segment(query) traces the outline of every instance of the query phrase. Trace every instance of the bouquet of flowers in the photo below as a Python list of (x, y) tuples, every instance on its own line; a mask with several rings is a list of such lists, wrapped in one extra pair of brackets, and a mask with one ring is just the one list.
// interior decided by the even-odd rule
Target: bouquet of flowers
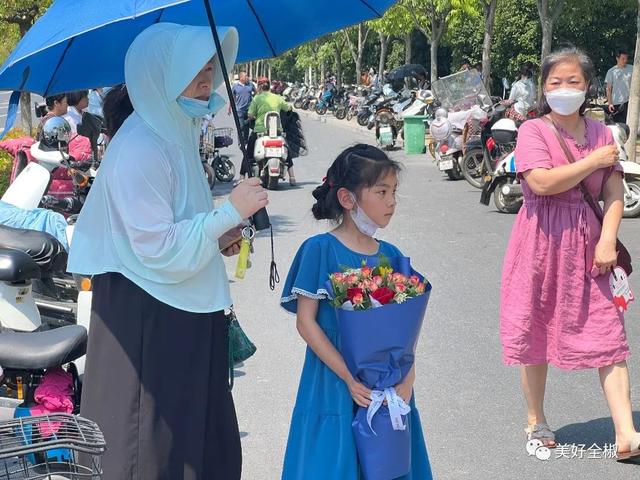
[(420, 274), (413, 270), (407, 257), (380, 258), (364, 263), (360, 269), (348, 269), (332, 274), (327, 284), (336, 311), (340, 336), (340, 349), (346, 364), (354, 378), (372, 390), (372, 402), (368, 408), (359, 408), (354, 418), (352, 425), (360, 463), (366, 480), (388, 480), (405, 475), (409, 472), (411, 463), (411, 441), (410, 424), (404, 417), (410, 412), (410, 408), (395, 392), (394, 386), (402, 382), (414, 364), (416, 345), (432, 287)]

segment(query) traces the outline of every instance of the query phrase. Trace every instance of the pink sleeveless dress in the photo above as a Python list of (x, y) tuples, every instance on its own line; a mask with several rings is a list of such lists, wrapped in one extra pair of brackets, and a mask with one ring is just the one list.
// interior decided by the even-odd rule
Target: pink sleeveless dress
[[(524, 204), (516, 218), (504, 260), (501, 287), (500, 333), (503, 350), (503, 362), (507, 365), (531, 365), (548, 363), (563, 369), (581, 369), (607, 366), (627, 359), (629, 355), (623, 316), (614, 306), (608, 283), (609, 274), (592, 278), (590, 274), (594, 259), (595, 248), (601, 234), (601, 225), (590, 207), (583, 200), (578, 187), (557, 195), (537, 196), (522, 179)], [(555, 136), (541, 118), (525, 122), (520, 128), (515, 154), (518, 174), (537, 168), (551, 168), (569, 163)], [(614, 142), (608, 127), (586, 118), (586, 145), (578, 146), (573, 138), (561, 131), (576, 160), (580, 161), (593, 150)], [(595, 171), (584, 181), (594, 198), (599, 198), (605, 183), (613, 171), (622, 171), (621, 166)]]

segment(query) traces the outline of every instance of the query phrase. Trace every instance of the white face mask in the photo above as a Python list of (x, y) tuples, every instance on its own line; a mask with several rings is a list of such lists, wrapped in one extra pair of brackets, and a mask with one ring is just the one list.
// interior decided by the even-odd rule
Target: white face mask
[(546, 99), (552, 111), (560, 115), (570, 115), (578, 111), (584, 102), (586, 95), (586, 91), (569, 88), (561, 88), (549, 92), (545, 92)]
[(358, 204), (355, 195), (351, 193), (352, 198), (357, 208), (349, 211), (349, 213), (357, 229), (363, 234), (368, 236), (373, 237), (378, 228), (382, 228), (370, 218)]

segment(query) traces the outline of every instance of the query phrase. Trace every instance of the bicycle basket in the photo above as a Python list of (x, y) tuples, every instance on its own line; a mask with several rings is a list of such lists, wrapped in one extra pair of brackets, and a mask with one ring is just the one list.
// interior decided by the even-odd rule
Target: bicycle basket
[(102, 474), (101, 457), (107, 447), (104, 438), (96, 423), (81, 417), (67, 414), (49, 414), (40, 416), (24, 417), (0, 422), (0, 480), (28, 479), (39, 480), (63, 480), (100, 479)]

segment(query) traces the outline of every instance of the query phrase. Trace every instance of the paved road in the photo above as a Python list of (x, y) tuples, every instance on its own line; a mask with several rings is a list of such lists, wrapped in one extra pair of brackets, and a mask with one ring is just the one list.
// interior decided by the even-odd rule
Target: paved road
[[(12, 92), (0, 91), (0, 133), (4, 130), (5, 123), (7, 118), (7, 112), (9, 100), (11, 93)], [(31, 104), (31, 111), (33, 118), (34, 125), (37, 125), (34, 110), (34, 106), (36, 102), (41, 102), (44, 100), (39, 96), (32, 93)], [(14, 126), (21, 126), (21, 115), (19, 110)]]
[[(612, 460), (554, 458), (547, 463), (526, 455), (524, 447), (524, 406), (517, 369), (501, 365), (498, 331), (498, 305), (501, 262), (514, 218), (479, 204), (479, 192), (464, 182), (449, 182), (425, 155), (407, 156), (398, 150), (391, 155), (405, 165), (397, 212), (390, 226), (379, 236), (398, 245), (431, 280), (434, 289), (418, 349), (416, 397), (422, 417), (435, 479), (637, 479), (640, 474), (640, 466), (618, 465)], [(282, 283), (274, 293), (268, 290), (269, 243), (265, 236), (257, 240), (253, 266), (245, 280), (233, 283), (232, 289), (241, 323), (257, 345), (259, 352), (240, 369), (234, 392), (243, 439), (244, 478), (252, 480), (279, 479), (291, 412), (297, 389), (305, 345), (295, 330), (295, 319), (277, 306)], [(328, 228), (311, 217), (312, 189), (318, 185), (335, 156), (344, 148), (356, 142), (371, 142), (370, 133), (347, 127), (332, 119), (322, 124), (312, 115), (303, 121), (311, 153), (296, 164), (299, 188), (286, 188), (271, 194), (269, 210), (275, 229), (276, 254), (282, 281), (299, 245), (309, 236)], [(561, 444), (603, 445), (613, 441), (613, 428), (595, 371), (567, 372), (551, 369), (548, 386), (547, 414)], [(628, 336), (633, 352), (631, 367), (636, 424), (640, 429), (640, 309), (635, 304), (627, 316)], [(640, 257), (640, 219), (623, 221), (622, 235), (635, 257)]]

